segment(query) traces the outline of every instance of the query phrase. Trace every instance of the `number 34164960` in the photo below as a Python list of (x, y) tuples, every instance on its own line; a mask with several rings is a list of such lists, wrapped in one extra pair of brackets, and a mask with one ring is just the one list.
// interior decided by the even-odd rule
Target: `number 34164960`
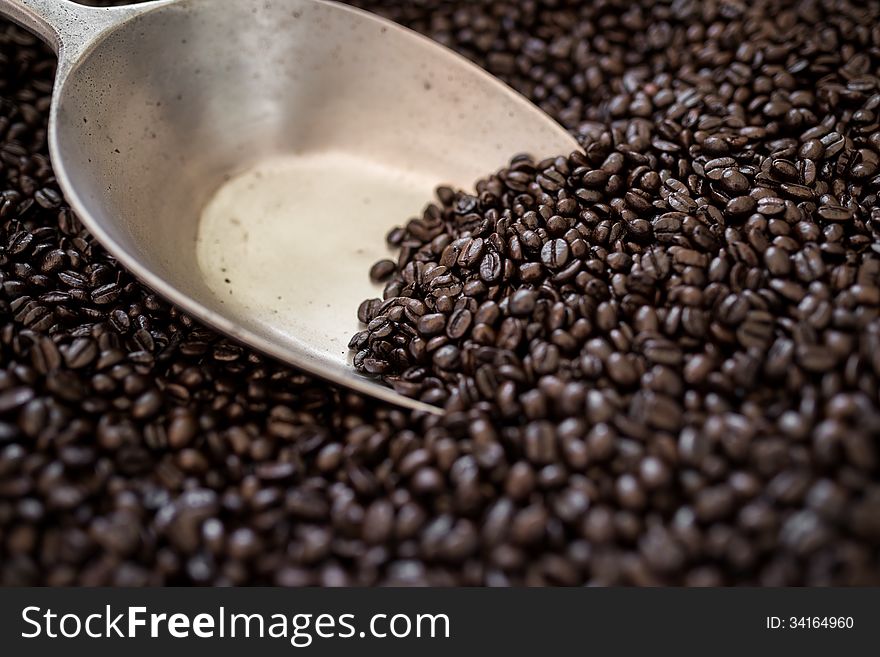
[(794, 616), (788, 617), (766, 616), (766, 629), (850, 629), (854, 626), (854, 621), (853, 617), (847, 616), (833, 617), (835, 616)]

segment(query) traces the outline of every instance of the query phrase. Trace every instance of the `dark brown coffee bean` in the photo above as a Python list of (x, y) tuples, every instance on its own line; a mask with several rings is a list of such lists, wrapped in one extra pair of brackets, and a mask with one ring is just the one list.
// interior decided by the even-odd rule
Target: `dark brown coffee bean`
[(731, 194), (737, 195), (749, 190), (749, 180), (741, 173), (737, 169), (730, 168), (724, 170), (721, 176), (720, 182), (724, 190)]
[(817, 160), (821, 158), (824, 152), (824, 145), (817, 139), (809, 139), (801, 145), (799, 152), (800, 157), (811, 160)]
[(541, 254), (541, 259), (544, 265), (551, 269), (558, 269), (564, 266), (568, 262), (570, 251), (567, 243), (561, 239), (556, 239), (548, 242), (542, 247)]
[(799, 177), (797, 167), (791, 161), (779, 158), (773, 160), (770, 165), (770, 171), (773, 176), (780, 180), (784, 180), (797, 181)]
[(22, 406), (31, 400), (35, 395), (34, 390), (26, 387), (20, 387), (16, 388), (10, 388), (0, 392), (0, 413), (4, 413)]
[(427, 336), (435, 335), (441, 333), (445, 329), (446, 323), (446, 318), (444, 314), (440, 313), (433, 313), (424, 315), (418, 319), (418, 329), (420, 334)]
[(134, 417), (141, 419), (151, 417), (159, 411), (162, 401), (160, 396), (156, 390), (148, 390), (139, 397), (134, 403), (132, 410)]
[(553, 428), (548, 422), (543, 421), (539, 421), (528, 424), (525, 428), (525, 452), (530, 461), (534, 464), (540, 465), (553, 463), (557, 459), (556, 437)]
[(453, 345), (446, 345), (439, 348), (433, 355), (433, 361), (436, 366), (443, 370), (451, 370), (459, 365), (461, 353), (459, 349)]
[(537, 505), (533, 505), (518, 512), (514, 517), (511, 524), (510, 533), (511, 538), (516, 544), (523, 545), (533, 544), (540, 540), (545, 531), (547, 520), (547, 515), (546, 510), (542, 507)]
[(72, 369), (79, 369), (87, 366), (93, 362), (98, 356), (98, 347), (94, 340), (87, 338), (78, 338), (70, 345), (64, 353), (65, 364)]
[(389, 278), (396, 268), (396, 263), (393, 261), (386, 258), (375, 263), (370, 270), (369, 274), (371, 279), (375, 282), (383, 282)]
[(97, 288), (91, 292), (91, 298), (94, 303), (101, 305), (113, 303), (118, 299), (122, 291), (116, 283), (110, 283), (108, 284)]
[(771, 274), (778, 276), (787, 276), (791, 270), (791, 256), (781, 249), (774, 247), (769, 247), (764, 254), (765, 263)]
[(632, 362), (622, 354), (618, 353), (613, 353), (608, 358), (606, 365), (609, 377), (617, 383), (624, 386), (631, 385), (637, 381), (639, 376), (638, 372)]
[(450, 317), (446, 328), (446, 332), (449, 338), (456, 340), (461, 339), (469, 331), (472, 321), (472, 315), (471, 311), (465, 308), (460, 308), (454, 312)]
[(757, 207), (757, 202), (752, 196), (739, 196), (730, 200), (725, 207), (725, 212), (733, 216), (740, 216), (749, 214), (755, 211)]
[(849, 221), (853, 218), (853, 214), (851, 210), (839, 206), (829, 205), (821, 206), (817, 211), (820, 217), (828, 221), (840, 222)]
[(489, 284), (497, 282), (501, 278), (503, 271), (503, 263), (501, 257), (497, 252), (490, 251), (485, 254), (480, 265), (480, 278), (485, 282)]
[(386, 500), (377, 500), (368, 508), (364, 516), (363, 529), (363, 538), (367, 543), (376, 544), (381, 544), (387, 541), (390, 537), (392, 533), (394, 525), (394, 509), (392, 504)]
[(508, 307), (511, 314), (515, 316), (523, 316), (531, 314), (535, 308), (536, 300), (536, 296), (533, 291), (525, 289), (519, 289), (510, 298)]

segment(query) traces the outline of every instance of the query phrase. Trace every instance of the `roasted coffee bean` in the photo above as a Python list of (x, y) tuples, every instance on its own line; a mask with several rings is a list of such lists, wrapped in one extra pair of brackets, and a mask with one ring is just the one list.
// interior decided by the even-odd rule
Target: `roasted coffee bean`
[(465, 336), (470, 328), (472, 321), (472, 312), (466, 308), (459, 308), (450, 317), (446, 329), (447, 334), (449, 338), (457, 340)]
[(821, 207), (817, 210), (817, 214), (824, 220), (838, 222), (848, 221), (853, 218), (853, 212), (849, 209), (834, 205), (826, 205)]
[(510, 297), (508, 307), (511, 314), (515, 316), (523, 316), (531, 314), (535, 308), (536, 302), (536, 295), (533, 291), (526, 289), (519, 289)]
[(726, 204), (725, 211), (727, 213), (734, 216), (740, 216), (749, 214), (755, 211), (757, 207), (757, 202), (753, 197), (744, 195), (733, 198)]
[(737, 169), (730, 168), (723, 171), (720, 182), (723, 189), (727, 192), (734, 195), (740, 194), (749, 190), (749, 180), (741, 173)]
[(551, 269), (560, 269), (568, 262), (570, 252), (568, 244), (562, 239), (555, 239), (547, 242), (541, 249), (541, 260), (544, 265)]
[(19, 387), (3, 390), (0, 394), (0, 412), (6, 412), (17, 409), (25, 404), (34, 398), (35, 393), (33, 389), (26, 387)]
[(430, 336), (438, 334), (442, 332), (446, 325), (446, 316), (441, 313), (432, 313), (424, 315), (418, 319), (418, 329), (419, 333), (426, 336)]
[(396, 268), (396, 263), (388, 259), (384, 259), (374, 264), (369, 273), (371, 279), (375, 282), (383, 282), (389, 278)]
[(93, 290), (90, 295), (93, 302), (100, 305), (104, 305), (113, 303), (118, 299), (121, 294), (121, 290), (117, 283), (110, 283)]
[(503, 263), (500, 255), (494, 251), (490, 251), (484, 255), (481, 262), (479, 271), (480, 277), (485, 283), (489, 284), (497, 282), (501, 278), (503, 271)]
[(67, 366), (73, 369), (80, 369), (88, 365), (98, 357), (98, 347), (94, 340), (87, 338), (77, 338), (67, 349), (64, 353), (64, 358)]

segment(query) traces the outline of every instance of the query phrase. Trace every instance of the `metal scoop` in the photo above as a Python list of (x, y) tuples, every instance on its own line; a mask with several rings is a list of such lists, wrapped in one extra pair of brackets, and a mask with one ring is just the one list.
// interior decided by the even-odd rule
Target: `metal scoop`
[(372, 263), (389, 254), (384, 237), (389, 229), (420, 213), (439, 183), (466, 189), (521, 151), (540, 157), (569, 153), (579, 146), (569, 134), (529, 102), (464, 58), (413, 32), (365, 12), (322, 0), (165, 0), (115, 8), (92, 8), (63, 0), (0, 0), (0, 13), (37, 33), (58, 50), (59, 62), (49, 128), (50, 152), (59, 184), (84, 225), (126, 267), (151, 288), (199, 320), (237, 340), (313, 374), (386, 401), (430, 411), (438, 409), (404, 397), (354, 371), (346, 343), (359, 328), (355, 313), (362, 300), (382, 294), (366, 275)]

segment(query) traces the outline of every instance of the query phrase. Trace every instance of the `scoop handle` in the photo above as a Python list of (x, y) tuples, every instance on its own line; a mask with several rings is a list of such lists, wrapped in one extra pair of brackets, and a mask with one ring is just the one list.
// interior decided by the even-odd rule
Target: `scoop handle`
[(37, 35), (53, 47), (60, 59), (59, 73), (72, 64), (91, 42), (107, 30), (120, 24), (132, 17), (148, 10), (156, 5), (167, 4), (167, 0), (115, 7), (92, 7), (65, 0), (0, 0), (0, 16), (7, 18)]
[(77, 43), (88, 40), (89, 36), (102, 30), (102, 28), (114, 23), (106, 9), (85, 6), (66, 0), (0, 0), (0, 15), (12, 20), (42, 38), (58, 52), (63, 48), (69, 49)]

